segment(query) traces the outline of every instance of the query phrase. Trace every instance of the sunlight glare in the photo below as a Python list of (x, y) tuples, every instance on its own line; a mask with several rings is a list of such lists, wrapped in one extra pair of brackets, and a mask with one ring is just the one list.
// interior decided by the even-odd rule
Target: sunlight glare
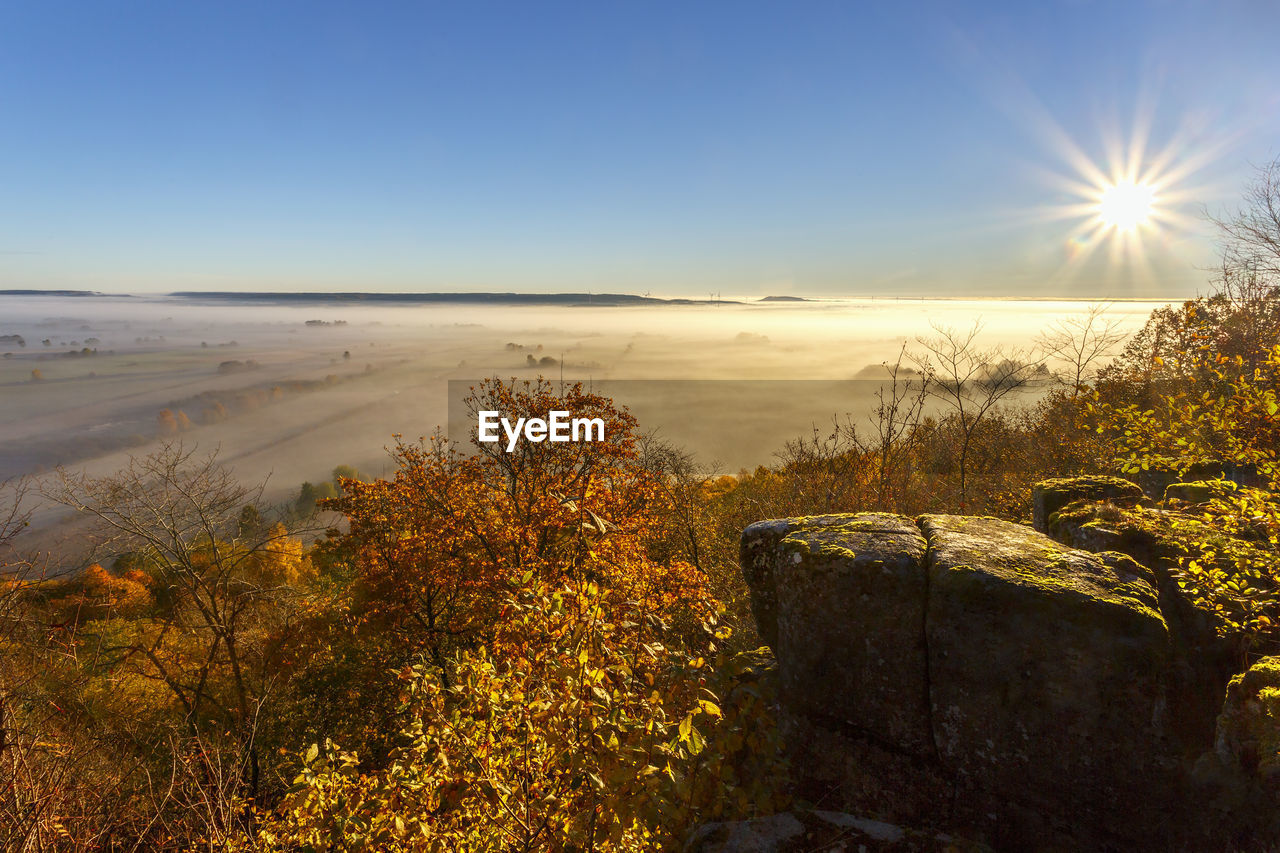
[[(1041, 170), (1045, 182), (1059, 192), (1055, 199), (1038, 207), (1039, 219), (1046, 222), (1066, 220), (1074, 222), (1061, 245), (1063, 263), (1051, 281), (1063, 287), (1085, 275), (1131, 282), (1134, 287), (1151, 287), (1157, 277), (1157, 264), (1186, 266), (1185, 259), (1175, 256), (1184, 237), (1195, 233), (1202, 223), (1183, 212), (1188, 203), (1221, 194), (1223, 188), (1205, 178), (1202, 172), (1232, 147), (1239, 131), (1197, 127), (1185, 121), (1152, 149), (1155, 106), (1152, 94), (1139, 92), (1130, 130), (1126, 135), (1116, 127), (1103, 128), (1099, 160), (1069, 135), (1037, 101), (1030, 100), (1029, 114), (1035, 116), (1034, 128), (1068, 169), (1064, 172), (1048, 168)], [(1096, 263), (1100, 251), (1109, 256), (1103, 267)]]
[(1148, 184), (1125, 181), (1113, 184), (1102, 190), (1098, 203), (1098, 215), (1104, 224), (1123, 231), (1130, 231), (1150, 221), (1155, 199), (1154, 189)]

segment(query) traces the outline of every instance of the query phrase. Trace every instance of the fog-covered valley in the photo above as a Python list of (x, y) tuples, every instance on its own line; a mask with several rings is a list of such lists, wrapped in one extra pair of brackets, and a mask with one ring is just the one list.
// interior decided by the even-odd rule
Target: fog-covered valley
[[(173, 439), (211, 451), (247, 482), (267, 481), (267, 501), (293, 500), (302, 481), (324, 481), (339, 463), (377, 477), (390, 469), (385, 449), (396, 433), (413, 440), (447, 424), (449, 381), (502, 377), (583, 380), (633, 408), (642, 428), (693, 451), (702, 463), (727, 472), (770, 462), (773, 451), (835, 415), (864, 416), (885, 373), (881, 364), (938, 326), (966, 329), (981, 319), (980, 345), (1015, 352), (1032, 348), (1036, 335), (1056, 321), (1088, 309), (1085, 303), (1037, 301), (875, 300), (615, 306), (468, 304), (370, 305), (316, 302), (292, 304), (162, 297), (0, 295), (0, 480), (46, 472), (63, 465), (101, 476)], [(1131, 330), (1141, 327), (1154, 305), (1132, 302), (1109, 305), (1108, 318)]]

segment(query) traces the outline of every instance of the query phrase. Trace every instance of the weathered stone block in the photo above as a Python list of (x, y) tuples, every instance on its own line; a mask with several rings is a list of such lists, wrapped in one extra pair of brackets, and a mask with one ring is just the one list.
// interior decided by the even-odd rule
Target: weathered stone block
[(929, 607), (926, 618), (933, 731), (942, 765), (964, 785), (1094, 822), (1145, 810), (1151, 800), (1150, 775), (1165, 770), (1165, 682), (1169, 644), (1167, 627), (1157, 610), (1157, 593), (1143, 577), (1124, 572), (1095, 555), (1069, 549), (1028, 528), (1000, 520), (951, 516), (925, 516), (919, 521), (928, 541)]
[(751, 594), (751, 604), (760, 637), (771, 647), (777, 644), (777, 611), (775, 574), (779, 566), (780, 554), (776, 545), (793, 530), (847, 523), (849, 515), (827, 515), (762, 521), (751, 524), (743, 531), (740, 542), (740, 566)]
[(945, 516), (904, 517), (870, 514), (797, 519), (754, 525), (743, 535), (744, 568), (752, 584), (762, 634), (771, 638), (777, 659), (783, 733), (798, 778), (797, 793), (838, 808), (913, 825), (950, 826), (966, 837), (983, 837), (1006, 849), (1051, 849), (1077, 841), (1097, 849), (1162, 846), (1171, 836), (1160, 835), (1181, 819), (1174, 802), (1185, 788), (1169, 733), (1170, 638), (1150, 571), (1123, 554), (1078, 552), (1020, 525), (992, 519)]
[(1123, 505), (1134, 505), (1143, 499), (1144, 495), (1141, 488), (1132, 482), (1118, 477), (1094, 475), (1047, 480), (1037, 483), (1032, 490), (1033, 528), (1043, 533), (1048, 531), (1049, 520), (1053, 513), (1076, 500), (1109, 501)]
[(774, 650), (778, 663), (781, 693), (788, 708), (841, 729), (852, 728), (916, 754), (931, 753), (926, 684), (924, 637), (925, 600), (924, 537), (908, 518), (880, 514), (849, 516), (834, 524), (829, 516), (817, 524), (797, 524), (774, 545), (777, 631)]

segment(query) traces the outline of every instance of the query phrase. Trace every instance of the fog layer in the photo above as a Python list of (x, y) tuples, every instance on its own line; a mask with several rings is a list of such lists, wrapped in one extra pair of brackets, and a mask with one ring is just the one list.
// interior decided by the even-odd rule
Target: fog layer
[[(287, 501), (304, 480), (324, 480), (338, 463), (375, 475), (387, 473), (386, 447), (397, 433), (410, 438), (429, 434), (448, 420), (447, 382), (491, 376), (583, 380), (614, 388), (623, 404), (631, 387), (642, 426), (688, 446), (702, 461), (728, 471), (769, 463), (772, 450), (835, 414), (865, 415), (871, 387), (844, 397), (808, 380), (880, 379), (880, 365), (937, 325), (965, 329), (982, 321), (981, 345), (1026, 349), (1051, 322), (1085, 311), (1085, 303), (1038, 301), (877, 300), (626, 307), (463, 305), (398, 306), (241, 304), (169, 298), (0, 296), (0, 479), (71, 465), (101, 475), (173, 438), (213, 450), (245, 480), (269, 479), (268, 498)], [(620, 383), (616, 380), (774, 380), (752, 390), (736, 381), (714, 392), (700, 382), (669, 395), (651, 383)], [(1129, 302), (1110, 305), (1107, 316), (1130, 330), (1140, 327), (1156, 304)], [(793, 395), (782, 380), (796, 381)]]

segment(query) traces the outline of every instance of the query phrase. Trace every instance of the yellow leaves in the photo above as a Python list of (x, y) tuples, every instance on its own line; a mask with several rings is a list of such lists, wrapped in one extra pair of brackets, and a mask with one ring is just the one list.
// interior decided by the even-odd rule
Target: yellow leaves
[(704, 699), (700, 699), (697, 704), (702, 713), (712, 717), (721, 718), (723, 714), (719, 706), (714, 702)]
[[(349, 484), (332, 506), (346, 514), (350, 532), (334, 542), (349, 555), (358, 578), (355, 621), (417, 649), (439, 649), (430, 664), (404, 668), (399, 746), (383, 767), (339, 773), (322, 749), (305, 756), (307, 810), (284, 811), (264, 830), (286, 847), (405, 849), (441, 849), (454, 853), (498, 849), (634, 851), (669, 848), (693, 820), (733, 814), (736, 802), (771, 804), (762, 790), (740, 800), (729, 795), (732, 780), (769, 780), (751, 754), (774, 755), (768, 734), (770, 706), (754, 687), (721, 690), (715, 644), (731, 634), (708, 615), (716, 611), (704, 572), (669, 555), (654, 559), (670, 498), (636, 459), (632, 417), (608, 401), (572, 387), (560, 395), (543, 385), (479, 385), (476, 397), (516, 418), (552, 407), (603, 416), (611, 443), (592, 448), (588, 465), (580, 448), (534, 447), (519, 469), (508, 456), (457, 456), (442, 439), (396, 448), (398, 468), (392, 480)], [(732, 477), (715, 488), (737, 488)]]
[(706, 743), (702, 735), (693, 724), (693, 715), (691, 714), (683, 719), (679, 727), (678, 742), (685, 745), (690, 755), (695, 756), (701, 754), (705, 747)]
[[(697, 684), (712, 674), (706, 659), (690, 670), (691, 656), (677, 644), (657, 642), (649, 633), (658, 630), (636, 603), (610, 588), (589, 584), (563, 586), (554, 592), (535, 577), (530, 588), (513, 592), (505, 604), (512, 616), (494, 627), (487, 648), (458, 654), (453, 659), (448, 703), (436, 701), (445, 691), (429, 670), (414, 669), (401, 746), (385, 770), (340, 777), (317, 762), (307, 789), (316, 808), (277, 817), (263, 830), (283, 846), (311, 837), (325, 838), (325, 846), (341, 846), (378, 833), (405, 845), (417, 826), (424, 826), (423, 844), (461, 853), (514, 846), (535, 849), (586, 849), (591, 836), (598, 851), (637, 851), (669, 848), (699, 817), (734, 813), (730, 784), (766, 775), (725, 768), (725, 744), (740, 752), (749, 741), (770, 749), (748, 722), (764, 706), (747, 694), (733, 694), (749, 717), (734, 717), (718, 696)], [(770, 798), (754, 792), (745, 802), (769, 803)], [(529, 826), (545, 833), (526, 845)], [(560, 600), (560, 609), (526, 604)]]

